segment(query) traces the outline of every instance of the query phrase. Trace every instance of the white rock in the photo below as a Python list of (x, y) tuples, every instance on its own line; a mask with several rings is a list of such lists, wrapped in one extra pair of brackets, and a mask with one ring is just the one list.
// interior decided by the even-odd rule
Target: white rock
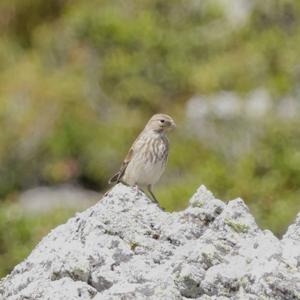
[(272, 108), (272, 100), (268, 90), (267, 90), (263, 88), (259, 88), (250, 93), (250, 94), (246, 100), (245, 105), (246, 103), (245, 111), (246, 115), (254, 119), (261, 119), (267, 115), (270, 112)]
[(20, 264), (5, 278), (0, 282), (0, 300), (39, 299), (63, 300), (96, 299), (185, 299), (189, 298), (206, 300), (245, 299), (300, 299), (300, 215), (294, 223), (280, 242), (270, 231), (260, 229), (242, 199), (231, 200), (227, 205), (213, 196), (203, 185), (190, 200), (190, 206), (184, 211), (173, 213), (164, 212), (141, 192), (129, 187), (119, 184), (94, 206), (70, 219), (66, 224), (59, 226), (40, 242), (27, 259)]

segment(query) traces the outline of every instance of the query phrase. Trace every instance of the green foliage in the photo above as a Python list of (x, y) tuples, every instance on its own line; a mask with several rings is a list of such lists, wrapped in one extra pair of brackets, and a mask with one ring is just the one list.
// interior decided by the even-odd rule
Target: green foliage
[(58, 210), (51, 213), (46, 216), (44, 215), (39, 215), (25, 216), (17, 207), (3, 203), (0, 207), (0, 278), (11, 271), (13, 267), (21, 261), (30, 253), (32, 249), (41, 239), (44, 236), (55, 226), (65, 221), (71, 216), (73, 212), (65, 210)]

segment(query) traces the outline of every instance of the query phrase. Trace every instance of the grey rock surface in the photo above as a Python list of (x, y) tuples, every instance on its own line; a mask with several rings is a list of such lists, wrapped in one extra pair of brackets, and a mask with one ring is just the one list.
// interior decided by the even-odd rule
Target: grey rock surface
[(269, 231), (260, 229), (241, 198), (231, 201), (226, 204), (216, 198), (202, 185), (191, 199), (188, 208), (180, 212), (169, 213), (163, 211), (142, 193), (132, 188), (120, 184), (115, 187), (94, 206), (70, 219), (66, 224), (59, 226), (51, 232), (40, 242), (27, 259), (14, 268), (11, 274), (0, 281), (0, 299), (18, 300), (29, 299), (69, 300), (86, 299), (102, 300), (111, 299), (243, 299), (300, 299), (300, 215), (280, 241)]
[(20, 207), (23, 213), (30, 215), (47, 213), (48, 211), (64, 208), (82, 210), (96, 203), (99, 198), (99, 193), (79, 187), (75, 185), (67, 184), (55, 186), (50, 187), (46, 186), (41, 186), (30, 189), (21, 193), (18, 197), (18, 207)]

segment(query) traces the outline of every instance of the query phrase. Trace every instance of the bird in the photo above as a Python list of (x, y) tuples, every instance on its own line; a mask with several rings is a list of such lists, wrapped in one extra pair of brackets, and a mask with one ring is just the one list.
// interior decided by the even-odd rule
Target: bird
[(167, 133), (176, 127), (176, 124), (170, 116), (166, 114), (159, 113), (152, 116), (142, 131), (138, 136), (132, 145), (127, 154), (118, 172), (109, 179), (109, 184), (121, 182), (126, 185), (137, 187), (143, 191), (141, 187), (146, 186), (154, 202), (159, 203), (152, 190), (153, 185), (158, 182), (165, 169), (168, 158), (169, 146), (169, 141), (167, 135)]

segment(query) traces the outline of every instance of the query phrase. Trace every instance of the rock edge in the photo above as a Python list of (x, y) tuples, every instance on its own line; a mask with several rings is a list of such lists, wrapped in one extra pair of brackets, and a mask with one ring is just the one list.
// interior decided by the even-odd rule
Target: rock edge
[(204, 186), (200, 187), (190, 200), (188, 208), (180, 212), (169, 213), (161, 210), (142, 193), (119, 183), (97, 204), (72, 218), (65, 224), (59, 226), (53, 230), (39, 243), (26, 260), (15, 267), (11, 274), (0, 280), (0, 300), (47, 299), (55, 300), (100, 299), (250, 299), (300, 299), (300, 214), (280, 241), (269, 230), (260, 230), (242, 199), (231, 200), (226, 204), (214, 197)]

